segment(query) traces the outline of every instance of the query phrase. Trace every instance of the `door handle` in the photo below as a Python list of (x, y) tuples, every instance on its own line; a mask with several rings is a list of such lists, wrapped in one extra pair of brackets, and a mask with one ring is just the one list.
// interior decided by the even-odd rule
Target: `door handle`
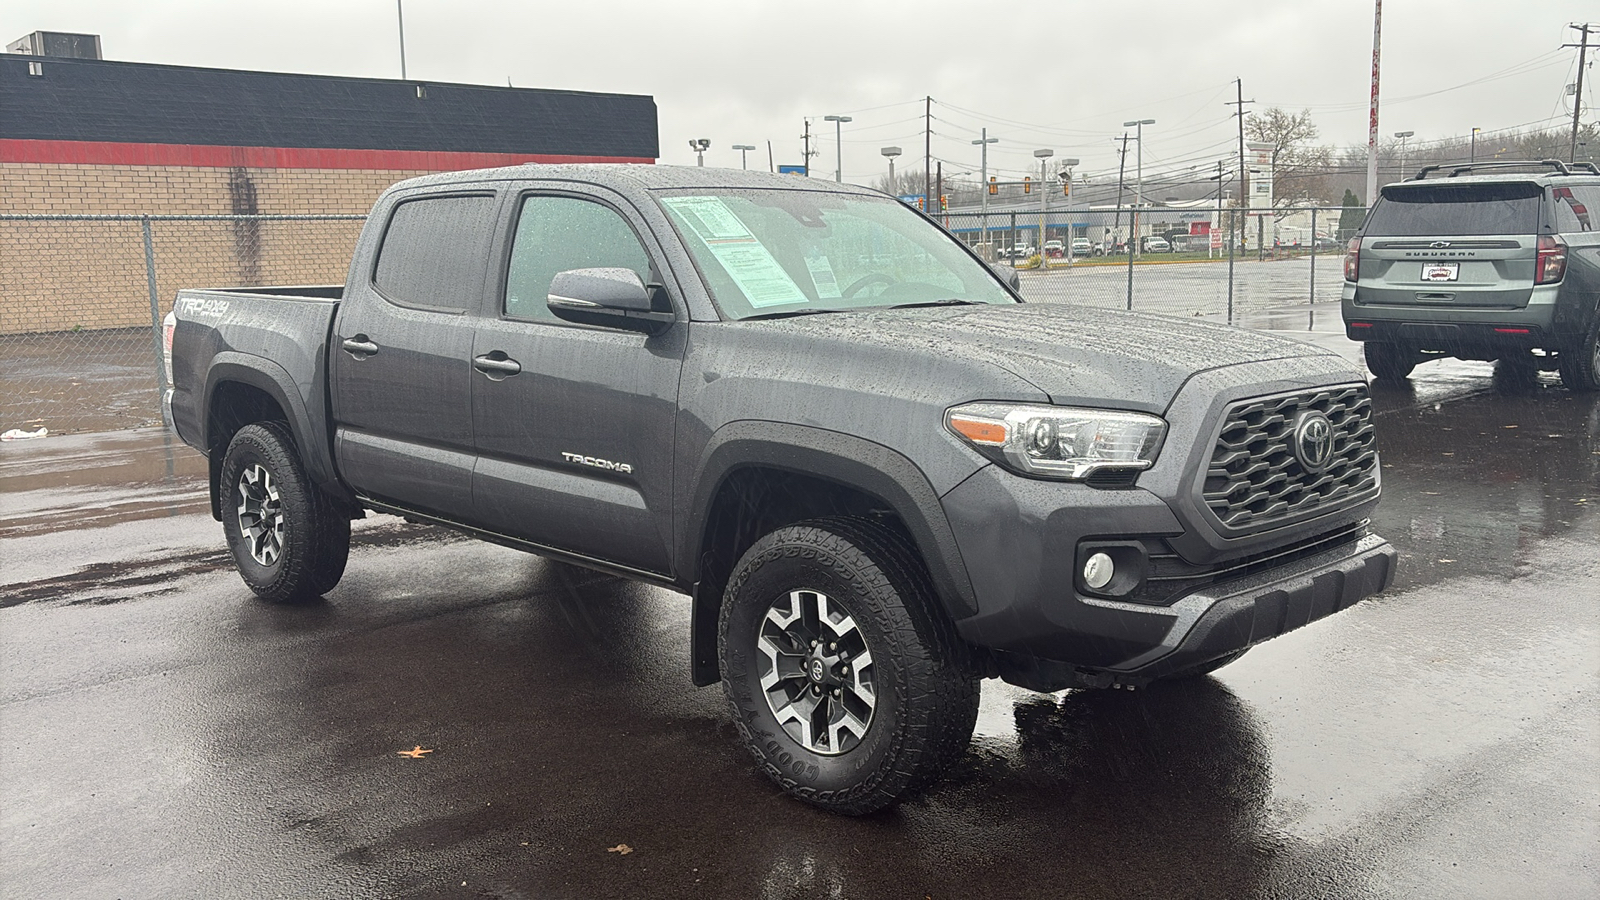
[(379, 351), (378, 345), (370, 341), (365, 334), (359, 334), (343, 341), (341, 346), (346, 351), (358, 358), (362, 358), (374, 355)]
[(474, 368), (491, 377), (515, 375), (521, 372), (521, 365), (513, 359), (504, 358), (502, 353), (500, 357), (491, 355), (477, 356), (472, 360)]

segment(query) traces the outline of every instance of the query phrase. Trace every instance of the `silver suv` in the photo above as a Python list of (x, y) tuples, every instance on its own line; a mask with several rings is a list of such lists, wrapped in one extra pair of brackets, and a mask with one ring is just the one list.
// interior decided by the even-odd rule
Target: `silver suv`
[(1500, 162), (1458, 167), (1427, 166), (1410, 180), (1387, 185), (1346, 252), (1342, 312), (1349, 338), (1361, 341), (1367, 366), (1378, 379), (1404, 380), (1419, 361), (1442, 356), (1499, 362), (1515, 371), (1559, 370), (1565, 387), (1584, 392), (1600, 388), (1600, 172), (1591, 163), (1568, 165), (1550, 159), (1542, 162)]

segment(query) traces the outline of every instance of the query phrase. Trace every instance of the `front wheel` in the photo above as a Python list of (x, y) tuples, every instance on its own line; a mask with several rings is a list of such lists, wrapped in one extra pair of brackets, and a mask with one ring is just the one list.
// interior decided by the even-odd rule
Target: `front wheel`
[(1560, 375), (1564, 386), (1575, 392), (1592, 392), (1600, 390), (1600, 323), (1590, 330), (1586, 340), (1568, 350), (1561, 351), (1558, 358)]
[(241, 428), (228, 445), (221, 472), (221, 509), (226, 540), (240, 575), (253, 592), (269, 602), (302, 602), (322, 595), (339, 582), (347, 562), (351, 523), (334, 501), (309, 481), (297, 456), (293, 440), (283, 425), (266, 421)]
[(1368, 369), (1377, 379), (1385, 381), (1402, 381), (1408, 377), (1419, 360), (1417, 354), (1409, 348), (1390, 343), (1376, 342), (1367, 342), (1362, 344), (1364, 360)]
[(831, 811), (857, 816), (880, 809), (934, 781), (965, 749), (976, 721), (980, 683), (950, 622), (939, 609), (922, 562), (903, 535), (868, 519), (824, 518), (782, 528), (758, 540), (738, 562), (725, 594), (719, 622), (719, 649), (723, 685), (741, 738), (764, 772), (787, 793)]

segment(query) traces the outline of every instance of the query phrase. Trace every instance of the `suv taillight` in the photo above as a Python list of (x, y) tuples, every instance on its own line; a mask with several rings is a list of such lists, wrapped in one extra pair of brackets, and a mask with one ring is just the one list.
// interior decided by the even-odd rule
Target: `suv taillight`
[(1348, 243), (1344, 259), (1344, 277), (1346, 281), (1355, 282), (1359, 281), (1359, 269), (1361, 237), (1354, 237)]
[(1538, 239), (1535, 284), (1539, 285), (1559, 282), (1564, 276), (1567, 257), (1567, 245), (1559, 236), (1549, 235), (1541, 235)]

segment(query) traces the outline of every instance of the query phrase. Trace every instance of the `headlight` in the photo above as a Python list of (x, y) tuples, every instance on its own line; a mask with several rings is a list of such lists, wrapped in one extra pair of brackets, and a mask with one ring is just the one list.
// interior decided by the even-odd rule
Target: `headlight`
[(976, 403), (952, 408), (946, 414), (947, 429), (992, 460), (1020, 474), (1063, 480), (1083, 480), (1098, 472), (1114, 471), (1137, 472), (1154, 464), (1167, 424), (1157, 416), (1131, 412), (1037, 405)]

